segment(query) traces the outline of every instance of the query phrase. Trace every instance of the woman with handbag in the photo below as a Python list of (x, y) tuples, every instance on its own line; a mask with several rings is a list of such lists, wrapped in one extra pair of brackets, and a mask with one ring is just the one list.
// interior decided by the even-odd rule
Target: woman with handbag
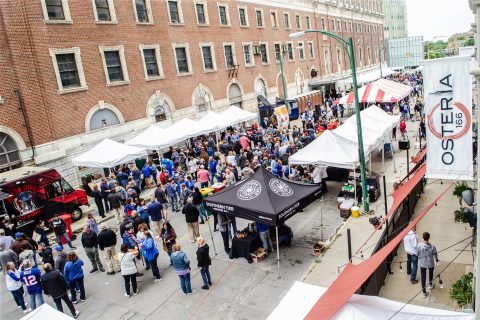
[(160, 233), (163, 243), (163, 250), (166, 251), (170, 258), (170, 265), (173, 265), (172, 262), (171, 258), (172, 250), (173, 245), (176, 243), (176, 237), (177, 237), (174, 229), (168, 221), (167, 221), (163, 223), (163, 226)]
[(201, 288), (207, 291), (212, 284), (211, 277), (209, 271), (209, 267), (211, 264), (211, 259), (209, 255), (209, 246), (202, 237), (198, 237), (197, 242), (198, 248), (196, 254), (197, 255), (198, 267), (201, 268), (201, 274), (204, 284)]
[(122, 244), (120, 249), (120, 253), (118, 255), (118, 259), (120, 263), (121, 268), (121, 272), (124, 279), (126, 292), (124, 295), (126, 298), (130, 297), (130, 283), (133, 291), (133, 295), (138, 295), (138, 290), (136, 277), (138, 272), (135, 261), (135, 256), (138, 255), (138, 251), (134, 253), (128, 251), (128, 247), (126, 244)]
[(197, 292), (191, 289), (190, 272), (191, 271), (190, 266), (190, 261), (185, 253), (181, 251), (181, 247), (178, 243), (173, 246), (173, 252), (171, 256), (172, 263), (175, 270), (178, 276), (179, 276), (181, 288), (185, 296), (186, 295), (191, 295)]

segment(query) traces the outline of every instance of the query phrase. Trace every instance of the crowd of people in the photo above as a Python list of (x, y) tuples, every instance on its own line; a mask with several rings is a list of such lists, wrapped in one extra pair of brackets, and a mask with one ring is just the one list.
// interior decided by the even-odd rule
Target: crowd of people
[[(327, 175), (325, 167), (302, 166), (288, 166), (288, 157), (311, 142), (324, 131), (338, 126), (345, 110), (331, 97), (318, 109), (308, 108), (301, 113), (301, 125), (294, 125), (290, 128), (278, 127), (275, 122), (266, 119), (259, 125), (255, 123), (249, 128), (228, 128), (218, 137), (213, 134), (191, 139), (187, 146), (176, 149), (172, 147), (164, 154), (152, 153), (144, 165), (126, 164), (119, 167), (109, 176), (102, 179), (98, 185), (94, 185), (91, 193), (101, 219), (110, 213), (115, 216), (121, 241), (120, 252), (116, 250), (118, 238), (115, 230), (98, 223), (93, 215), (89, 214), (80, 238), (83, 249), (91, 264), (90, 273), (105, 272), (109, 275), (121, 274), (124, 280), (126, 298), (139, 293), (137, 278), (144, 275), (141, 271), (151, 270), (155, 282), (162, 281), (157, 259), (162, 251), (169, 256), (170, 265), (179, 278), (182, 292), (186, 295), (194, 294), (197, 290), (192, 289), (190, 260), (177, 241), (177, 234), (169, 216), (178, 212), (184, 215), (190, 241), (197, 244), (197, 265), (201, 273), (204, 290), (208, 290), (212, 284), (209, 268), (211, 262), (208, 245), (200, 235), (200, 226), (209, 216), (203, 205), (202, 188), (223, 184), (227, 187), (251, 176), (261, 167), (281, 178), (318, 184), (327, 192)], [(40, 220), (31, 238), (2, 223), (0, 231), (0, 260), (8, 286), (18, 307), (27, 312), (44, 302), (43, 294), (51, 296), (58, 309), (63, 312), (62, 301), (66, 304), (73, 316), (77, 318), (79, 314), (74, 305), (85, 300), (84, 262), (79, 258), (67, 232), (65, 222), (57, 215), (48, 224), (55, 234), (57, 244), (52, 247), (46, 233), (47, 225)], [(221, 233), (225, 252), (229, 253), (231, 240), (235, 237), (237, 230), (235, 218), (224, 214), (213, 214), (214, 230)], [(268, 226), (256, 223), (266, 253), (274, 251)], [(282, 228), (281, 243), (289, 245), (294, 234), (286, 224)], [(421, 86), (421, 77), (396, 79), (415, 82), (415, 90)], [(30, 299), (30, 306), (23, 300), (23, 286), (26, 286)], [(142, 198), (145, 189), (154, 189), (152, 198)], [(38, 268), (37, 254), (41, 257), (44, 273)], [(66, 253), (62, 241), (71, 249)], [(384, 106), (388, 112), (395, 112), (388, 106)], [(139, 265), (144, 265), (144, 270), (139, 270)], [(405, 115), (402, 124), (409, 118)]]

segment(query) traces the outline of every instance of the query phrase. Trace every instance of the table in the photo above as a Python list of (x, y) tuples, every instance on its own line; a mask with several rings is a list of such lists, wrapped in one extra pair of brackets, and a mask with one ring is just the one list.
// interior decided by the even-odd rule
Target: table
[(250, 253), (256, 251), (260, 247), (262, 247), (262, 243), (258, 233), (254, 233), (244, 238), (238, 238), (236, 237), (232, 239), (232, 243), (230, 253), (230, 259), (241, 258), (245, 258), (250, 263), (252, 263), (252, 259)]

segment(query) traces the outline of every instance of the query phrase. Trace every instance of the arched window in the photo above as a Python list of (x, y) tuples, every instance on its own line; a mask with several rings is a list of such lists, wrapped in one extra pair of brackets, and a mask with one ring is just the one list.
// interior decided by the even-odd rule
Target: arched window
[(193, 103), (193, 104), (196, 108), (198, 113), (202, 113), (212, 109), (212, 101), (211, 92), (208, 88), (201, 84), (194, 90), (194, 92), (192, 97)]
[(0, 170), (5, 169), (10, 170), (17, 166), (21, 163), (18, 147), (16, 143), (13, 138), (5, 133), (0, 132)]
[(154, 112), (155, 122), (161, 122), (167, 120), (167, 117), (164, 108), (161, 106), (157, 106), (156, 108), (155, 106)]
[(260, 78), (258, 78), (255, 82), (255, 91), (258, 97), (258, 95), (260, 95), (265, 96), (263, 97), (267, 98), (267, 89), (264, 80)]
[(232, 105), (236, 106), (240, 108), (242, 107), (242, 95), (240, 87), (236, 83), (232, 83), (229, 88), (228, 90), (228, 94), (229, 100), (230, 105)]
[(100, 109), (96, 111), (95, 112), (91, 117), (90, 120), (90, 130), (95, 130), (99, 129), (118, 124), (120, 123), (120, 121), (116, 114), (111, 110), (110, 109), (104, 108), (105, 109)]

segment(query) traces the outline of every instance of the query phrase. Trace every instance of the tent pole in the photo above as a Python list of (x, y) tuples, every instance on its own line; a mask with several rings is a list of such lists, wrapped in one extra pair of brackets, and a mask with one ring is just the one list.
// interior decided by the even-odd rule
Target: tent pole
[(394, 167), (394, 173), (397, 173), (396, 168), (395, 158), (394, 153), (393, 142), (391, 146), (392, 154), (392, 159)]
[(356, 167), (355, 164), (353, 169), (354, 181), (354, 195), (355, 199), (354, 200), (354, 204), (357, 205), (357, 192), (356, 194), (357, 189), (356, 174)]
[(382, 150), (382, 171), (385, 172), (384, 162), (384, 158), (385, 152), (384, 154), (385, 150), (385, 142), (384, 142)]
[(371, 169), (372, 159), (372, 153), (370, 153), (369, 158), (369, 175), (372, 175)]
[(214, 240), (213, 235), (211, 228), (209, 219), (208, 215), (208, 211), (207, 214), (207, 219), (206, 219), (208, 226), (212, 242), (215, 255), (216, 257), (217, 253), (216, 248)]
[(322, 194), (321, 203), (321, 222), (320, 220), (321, 224), (321, 240), (323, 243), (324, 239), (324, 234), (323, 217), (323, 196)]
[(278, 227), (277, 225), (276, 228), (276, 238), (277, 254), (277, 266), (278, 274), (278, 278), (280, 278), (280, 261), (279, 244)]
[(78, 172), (79, 170), (77, 166), (75, 171), (74, 169), (75, 175), (75, 183), (77, 184), (76, 188), (79, 188), (80, 185), (78, 177)]

